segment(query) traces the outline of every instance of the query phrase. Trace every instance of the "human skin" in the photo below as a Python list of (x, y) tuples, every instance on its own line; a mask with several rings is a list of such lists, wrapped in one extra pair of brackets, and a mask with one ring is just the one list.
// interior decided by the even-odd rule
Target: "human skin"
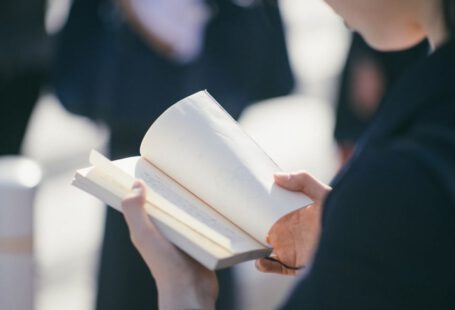
[[(215, 273), (207, 269), (179, 250), (164, 238), (159, 231), (150, 220), (143, 206), (145, 201), (145, 184), (141, 181), (136, 181), (132, 189), (122, 201), (122, 208), (130, 233), (131, 240), (142, 256), (156, 281), (158, 290), (160, 309), (213, 309), (218, 293), (218, 285)], [(269, 232), (268, 241), (274, 248), (274, 254), (277, 261), (262, 259), (257, 260), (256, 265), (258, 269), (264, 272), (270, 272), (288, 275), (296, 275), (298, 270), (288, 268), (284, 266), (304, 266), (310, 261), (318, 243), (321, 226), (321, 216), (323, 199), (332, 188), (318, 181), (306, 172), (298, 172), (290, 174), (275, 174), (275, 182), (280, 186), (289, 190), (302, 192), (309, 196), (315, 203), (310, 206), (297, 210), (285, 216), (275, 223)], [(179, 292), (178, 296), (174, 292)]]
[[(320, 182), (309, 174), (305, 172), (298, 172), (289, 174), (275, 174), (275, 181), (276, 184), (288, 190), (293, 191), (302, 192), (314, 201), (312, 205), (295, 211), (283, 217), (276, 222), (269, 231), (268, 242), (273, 248), (273, 252), (274, 260), (263, 258), (256, 260), (256, 267), (261, 271), (281, 274), (286, 275), (296, 275), (298, 271), (305, 268), (311, 260), (318, 243), (321, 229), (321, 218), (324, 198), (332, 188)], [(287, 268), (286, 266), (295, 267), (293, 268)]]
[[(133, 242), (146, 262), (157, 282), (160, 308), (165, 309), (198, 308), (209, 309), (214, 308), (217, 292), (217, 283), (215, 275), (178, 250), (165, 240), (148, 218), (143, 208), (144, 190), (142, 183), (137, 183), (136, 188), (123, 202), (124, 213), (130, 230)], [(358, 31), (372, 47), (382, 50), (395, 50), (407, 48), (427, 37), (434, 51), (447, 40), (447, 31), (444, 27), (441, 0), (325, 0), (337, 12), (354, 31)], [(277, 259), (289, 266), (299, 267), (308, 264), (318, 244), (323, 200), (330, 188), (305, 173), (295, 173), (276, 176), (275, 180), (277, 184), (290, 190), (300, 190), (315, 200), (315, 204), (280, 219), (270, 230), (269, 241), (273, 247)], [(294, 269), (289, 270), (278, 262), (262, 259), (257, 261), (257, 266), (260, 271), (286, 274), (296, 274)], [(317, 195), (312, 195), (309, 189), (313, 190)]]
[(333, 9), (345, 22), (352, 30), (359, 32), (369, 45), (378, 50), (389, 51), (406, 49), (416, 44), (421, 41), (426, 37), (428, 38), (432, 47), (436, 48), (442, 44), (446, 39), (447, 35), (444, 24), (444, 20), (442, 12), (442, 1), (438, 0), (337, 0), (325, 0)]
[(218, 285), (215, 273), (207, 269), (179, 250), (168, 241), (162, 235), (150, 220), (143, 206), (145, 202), (145, 184), (141, 181), (136, 181), (132, 189), (122, 201), (122, 208), (130, 233), (131, 240), (140, 253), (156, 282), (158, 292), (160, 309), (213, 309), (218, 293)]

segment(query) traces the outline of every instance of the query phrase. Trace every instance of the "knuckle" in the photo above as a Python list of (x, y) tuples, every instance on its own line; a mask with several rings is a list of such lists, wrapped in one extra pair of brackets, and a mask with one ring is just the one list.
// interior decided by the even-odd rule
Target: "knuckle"
[(127, 211), (128, 212), (132, 212), (129, 210), (133, 210), (144, 205), (144, 201), (145, 202), (143, 198), (139, 196), (133, 196), (131, 197), (126, 197), (126, 198), (122, 200), (122, 209)]
[(143, 196), (142, 196), (134, 195), (136, 196), (128, 197), (126, 201), (131, 205), (142, 205), (143, 203)]
[(306, 182), (311, 179), (311, 175), (306, 171), (301, 171), (299, 174), (300, 179), (302, 182)]
[(293, 182), (298, 190), (302, 190), (307, 186), (309, 181), (311, 181), (312, 178), (310, 174), (306, 171), (302, 170), (302, 171), (297, 172), (292, 175), (293, 177)]
[(127, 197), (122, 200), (122, 207), (125, 208), (129, 209), (130, 207), (134, 205), (134, 201), (132, 197)]

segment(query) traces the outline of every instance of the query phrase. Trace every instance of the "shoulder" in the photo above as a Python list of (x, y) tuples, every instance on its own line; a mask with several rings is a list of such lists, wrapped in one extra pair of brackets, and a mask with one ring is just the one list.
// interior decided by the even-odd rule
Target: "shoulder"
[(443, 191), (434, 180), (428, 168), (421, 165), (421, 161), (412, 151), (388, 147), (371, 153), (356, 164), (334, 189), (326, 202), (323, 229), (319, 246), (312, 266), (292, 296), (291, 306), (300, 303), (324, 309), (372, 309), (429, 308), (439, 303), (440, 305), (455, 304), (452, 292), (455, 276), (455, 268), (452, 263), (455, 259), (455, 229), (453, 225), (455, 218), (455, 208), (446, 198)]
[[(455, 210), (455, 202), (453, 194), (455, 171), (455, 143), (449, 141), (451, 135), (435, 134), (429, 133), (432, 130), (423, 130), (414, 136), (410, 134), (376, 143), (367, 147), (352, 164), (345, 174), (334, 187), (332, 194), (328, 198), (325, 213), (325, 222), (330, 221), (330, 214), (344, 208), (357, 214), (361, 212), (372, 213), (376, 211), (385, 212), (404, 212), (405, 217), (409, 211), (415, 212), (420, 209), (423, 213), (430, 206), (438, 206), (433, 211), (441, 211)], [(361, 211), (354, 208), (358, 206), (365, 206)], [(423, 136), (428, 134), (428, 142)], [(445, 130), (440, 131), (445, 134)]]
[[(325, 206), (324, 229), (320, 250), (335, 253), (344, 259), (355, 262), (354, 270), (361, 268), (367, 273), (375, 274), (378, 281), (396, 281), (397, 289), (404, 290), (408, 287), (423, 290), (429, 282), (436, 287), (438, 282), (447, 288), (447, 283), (452, 283), (449, 277), (455, 277), (455, 271), (450, 260), (455, 260), (455, 249), (453, 245), (455, 241), (455, 206), (450, 193), (434, 172), (433, 167), (426, 165), (419, 152), (402, 144), (398, 144), (372, 150), (354, 166), (329, 197)], [(427, 277), (428, 283), (422, 282), (420, 276)], [(441, 276), (445, 272), (451, 276)]]
[(455, 90), (449, 89), (440, 93), (435, 93), (427, 99), (424, 107), (415, 114), (407, 129), (406, 134), (414, 138), (424, 139), (425, 137), (429, 137), (440, 140), (447, 139), (452, 143), (451, 147), (455, 147)]
[[(430, 198), (444, 197), (446, 204), (451, 204), (455, 209), (455, 96), (444, 96), (444, 98), (435, 99), (435, 104), (427, 105), (427, 109), (421, 109), (409, 123), (404, 123), (392, 133), (375, 140), (368, 142), (356, 160), (352, 162), (351, 167), (338, 185), (340, 194), (350, 197), (352, 189), (364, 188), (370, 195), (374, 194), (375, 189), (371, 187), (379, 185), (378, 190), (394, 193), (399, 197), (408, 197), (424, 196)], [(420, 187), (422, 191), (414, 193)], [(356, 195), (352, 198), (360, 199)], [(415, 194), (410, 196), (410, 192)]]
[(405, 228), (398, 228), (402, 231), (407, 228), (414, 229), (408, 225), (412, 216), (427, 218), (428, 211), (439, 217), (435, 222), (447, 220), (446, 214), (455, 211), (455, 207), (449, 196), (449, 192), (442, 186), (445, 182), (439, 180), (433, 168), (426, 163), (426, 159), (420, 154), (421, 148), (401, 141), (384, 147), (371, 148), (356, 162), (352, 166), (346, 174), (338, 183), (327, 200), (324, 218), (324, 223), (328, 229), (342, 222), (340, 218), (352, 223), (353, 219), (361, 219), (363, 223), (357, 223), (361, 228), (369, 230), (375, 227), (368, 220), (374, 221), (374, 225), (381, 229), (383, 224), (387, 226), (406, 224)]
[(441, 187), (445, 192), (445, 196), (455, 205), (455, 96), (455, 92), (451, 92), (434, 99), (433, 104), (428, 104), (427, 109), (423, 109), (415, 118), (402, 135), (399, 135), (389, 142), (388, 148), (398, 153), (405, 154), (419, 162), (419, 166), (422, 169), (426, 168), (427, 172), (431, 175), (431, 179)]

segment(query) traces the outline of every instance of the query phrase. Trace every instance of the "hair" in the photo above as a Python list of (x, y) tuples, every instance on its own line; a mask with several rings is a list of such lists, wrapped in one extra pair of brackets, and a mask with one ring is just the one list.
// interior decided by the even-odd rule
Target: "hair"
[(443, 0), (443, 8), (444, 16), (446, 27), (448, 31), (451, 38), (455, 38), (455, 0)]

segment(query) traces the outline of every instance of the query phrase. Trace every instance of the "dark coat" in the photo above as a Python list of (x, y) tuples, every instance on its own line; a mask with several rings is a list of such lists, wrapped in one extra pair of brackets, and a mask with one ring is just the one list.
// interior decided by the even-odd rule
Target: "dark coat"
[[(354, 70), (357, 64), (365, 59), (371, 61), (376, 65), (383, 80), (384, 93), (392, 87), (405, 71), (419, 60), (426, 56), (429, 48), (426, 41), (408, 50), (391, 52), (384, 52), (376, 51), (367, 44), (359, 34), (354, 34), (346, 62), (341, 75), (340, 87), (338, 91), (336, 102), (336, 118), (334, 134), (335, 138), (338, 143), (349, 143), (354, 144), (367, 128), (374, 115), (363, 115), (355, 105), (353, 96), (354, 80)], [(378, 101), (382, 100), (382, 94)]]
[(31, 72), (42, 71), (46, 69), (50, 56), (50, 43), (45, 31), (45, 16), (46, 0), (2, 0), (0, 3), (0, 78), (8, 78), (22, 74)]
[(161, 55), (149, 47), (124, 19), (113, 0), (74, 0), (67, 23), (59, 36), (54, 76), (54, 83), (57, 94), (63, 105), (71, 112), (106, 122), (114, 130), (126, 131), (133, 126), (142, 136), (152, 122), (168, 107), (179, 100), (199, 90), (206, 89), (216, 98), (233, 117), (237, 117), (245, 106), (257, 100), (286, 95), (293, 89), (294, 82), (288, 58), (280, 12), (276, 4), (256, 2), (249, 6), (242, 6), (231, 0), (215, 0), (209, 1), (214, 16), (207, 25), (203, 51), (196, 60), (188, 64), (179, 64)]
[(352, 160), (333, 182), (333, 190), (326, 200), (321, 241), (312, 265), (294, 291), (285, 308), (294, 309), (455, 309), (455, 40), (438, 50), (407, 73), (387, 97), (375, 121), (361, 141)]
[[(253, 101), (287, 94), (293, 89), (293, 77), (288, 60), (279, 8), (274, 3), (256, 1), (245, 7), (232, 0), (209, 0), (214, 15), (206, 29), (204, 48), (199, 58), (190, 64), (178, 64), (152, 50), (130, 27), (123, 19), (113, 0), (74, 0), (67, 23), (59, 37), (54, 77), (56, 92), (63, 104), (69, 111), (106, 122), (111, 129), (110, 154), (112, 158), (119, 158), (136, 154), (142, 138), (150, 124), (171, 104), (198, 90), (208, 89), (220, 102), (233, 117), (237, 117), (245, 106)], [(98, 282), (97, 309), (157, 309), (157, 297), (154, 283), (143, 260), (131, 244), (127, 227), (122, 215), (108, 208)], [(217, 309), (232, 309), (234, 303), (231, 274), (228, 270), (218, 274), (220, 282), (220, 296)]]
[(0, 155), (6, 155), (19, 154), (29, 119), (39, 95), (42, 84), (46, 81), (49, 59), (51, 55), (51, 44), (45, 30), (45, 14), (46, 0), (0, 0), (0, 131), (2, 135), (0, 142)]

